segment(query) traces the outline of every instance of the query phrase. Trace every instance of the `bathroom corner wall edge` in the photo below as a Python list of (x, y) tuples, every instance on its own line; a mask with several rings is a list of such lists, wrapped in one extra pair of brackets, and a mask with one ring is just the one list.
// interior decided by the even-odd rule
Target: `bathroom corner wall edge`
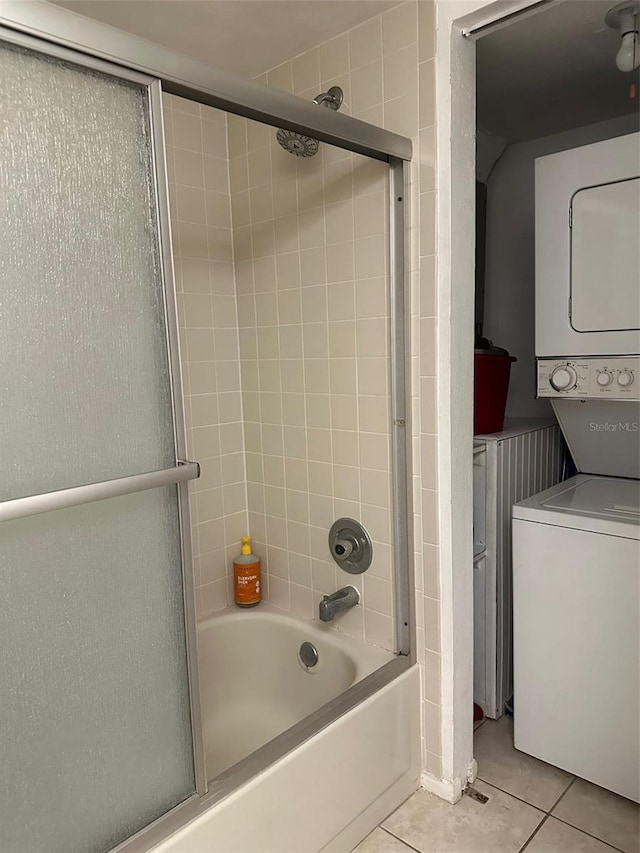
[(434, 794), (440, 798), (453, 805), (457, 803), (461, 798), (466, 783), (458, 777), (452, 780), (441, 779), (429, 773), (423, 772), (420, 778), (420, 787), (429, 792)]
[(195, 61), (142, 39), (39, 0), (4, 0), (0, 20), (1, 25), (161, 79), (164, 91), (251, 119), (306, 135), (366, 156), (385, 161), (392, 157), (409, 161), (412, 156), (412, 144), (409, 139), (329, 109), (318, 110), (315, 104), (276, 89), (264, 86)]

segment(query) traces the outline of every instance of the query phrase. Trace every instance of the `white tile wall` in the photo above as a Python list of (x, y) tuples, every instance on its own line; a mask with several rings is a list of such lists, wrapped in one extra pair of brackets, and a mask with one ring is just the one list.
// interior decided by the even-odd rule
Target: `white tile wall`
[[(316, 618), (320, 598), (349, 582), (361, 589), (364, 607), (343, 615), (334, 627), (388, 648), (393, 645), (389, 451), (389, 335), (387, 167), (323, 144), (314, 158), (295, 158), (277, 145), (274, 129), (229, 116), (229, 143), (234, 245), (238, 266), (238, 300), (250, 525), (266, 576), (265, 588), (271, 602), (307, 618)], [(327, 533), (333, 521), (344, 514), (364, 520), (374, 540), (374, 564), (365, 577), (351, 576), (339, 570), (329, 556)], [(294, 89), (320, 91), (320, 51), (314, 50), (268, 73), (268, 78)]]

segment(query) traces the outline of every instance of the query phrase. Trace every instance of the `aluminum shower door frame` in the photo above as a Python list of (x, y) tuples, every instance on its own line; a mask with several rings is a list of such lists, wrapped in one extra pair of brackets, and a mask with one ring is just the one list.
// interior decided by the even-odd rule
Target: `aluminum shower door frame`
[[(396, 630), (394, 659), (209, 783), (207, 794), (199, 783), (197, 794), (113, 849), (113, 853), (141, 853), (233, 793), (238, 787), (361, 703), (416, 663), (411, 478), (410, 380), (408, 247), (409, 243), (408, 163), (412, 156), (411, 140), (335, 111), (318, 109), (315, 104), (210, 67), (64, 9), (38, 1), (4, 0), (0, 22), (0, 36), (14, 42), (18, 32), (40, 42), (42, 52), (64, 48), (78, 55), (79, 65), (101, 62), (121, 68), (123, 75), (133, 71), (155, 79), (156, 92), (162, 90), (230, 113), (309, 136), (337, 147), (388, 163), (389, 181), (391, 340), (390, 352), (394, 585)], [(157, 162), (159, 186), (158, 211), (168, 221), (164, 165)], [(154, 132), (161, 139), (161, 106), (156, 98), (152, 116)], [(168, 310), (169, 333), (177, 350), (176, 312)], [(196, 713), (194, 742), (202, 743), (202, 726), (199, 706)], [(186, 593), (190, 621), (194, 620), (193, 588)], [(166, 270), (171, 270), (171, 257), (165, 257)], [(185, 426), (178, 414), (180, 431)]]
[[(160, 276), (165, 324), (164, 334), (170, 385), (172, 428), (175, 452), (175, 465), (161, 470), (132, 474), (108, 480), (0, 501), (0, 523), (167, 486), (175, 486), (178, 518), (185, 642), (194, 778), (194, 791), (170, 813), (187, 814), (207, 791), (207, 783), (198, 671), (195, 595), (188, 482), (200, 477), (200, 465), (187, 460), (186, 429), (169, 211), (161, 85), (157, 78), (74, 50), (57, 43), (43, 40), (13, 28), (5, 28), (0, 16), (0, 44), (9, 44), (71, 63), (89, 71), (94, 71), (135, 84), (145, 93), (153, 180), (152, 196), (158, 239)], [(119, 846), (127, 850), (129, 838)], [(139, 834), (146, 833), (147, 826)]]
[(0, 10), (0, 25), (159, 79), (166, 92), (251, 119), (313, 137), (321, 141), (376, 159), (387, 161), (391, 158), (410, 160), (412, 156), (412, 144), (409, 139), (333, 110), (319, 110), (315, 104), (274, 88), (270, 89), (254, 82), (193, 60), (140, 38), (39, 0), (3, 0)]

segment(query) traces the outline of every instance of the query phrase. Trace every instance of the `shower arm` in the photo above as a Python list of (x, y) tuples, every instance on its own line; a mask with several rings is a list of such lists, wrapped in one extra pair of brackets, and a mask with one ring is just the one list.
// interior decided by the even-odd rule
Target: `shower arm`
[(343, 100), (343, 93), (341, 88), (337, 86), (333, 86), (325, 93), (321, 93), (314, 98), (313, 102), (317, 104), (326, 107), (335, 111), (339, 110)]

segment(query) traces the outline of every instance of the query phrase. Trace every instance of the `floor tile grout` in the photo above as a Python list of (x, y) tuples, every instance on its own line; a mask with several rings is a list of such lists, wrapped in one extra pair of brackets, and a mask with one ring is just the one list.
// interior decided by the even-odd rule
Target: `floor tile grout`
[(539, 806), (535, 805), (524, 799), (500, 787), (494, 783), (488, 781), (478, 775), (477, 779), (485, 784), (530, 807), (548, 816), (549, 812)]
[(385, 832), (398, 841), (415, 853), (422, 853), (418, 849), (414, 847), (404, 840), (380, 824), (380, 828)]
[(547, 814), (552, 814), (553, 811), (571, 788), (575, 782), (577, 777), (575, 775), (568, 784), (566, 788), (559, 796), (549, 810)]
[(485, 784), (526, 805), (544, 814), (544, 818), (536, 828), (532, 834), (526, 841), (517, 853), (522, 853), (550, 816), (551, 817), (589, 837), (600, 842), (621, 853), (626, 853), (608, 841), (587, 831), (580, 827), (570, 823), (562, 818), (552, 813), (553, 810), (567, 793), (578, 777), (574, 777), (568, 785), (566, 789), (558, 798), (551, 807), (551, 809), (547, 811), (521, 798), (478, 776), (477, 778)]
[[(488, 786), (534, 809), (542, 814), (543, 818), (523, 844), (523, 846), (519, 848), (518, 853), (523, 853), (543, 827), (550, 817), (584, 835), (605, 845), (618, 853), (625, 853), (625, 851), (610, 842), (583, 829), (553, 814), (552, 811), (576, 781), (577, 777), (573, 778), (562, 795), (558, 798), (549, 811), (545, 811), (534, 805), (502, 789), (497, 786), (482, 779), (481, 781)], [(419, 849), (410, 844), (402, 838), (379, 823), (379, 828), (399, 842), (414, 853), (423, 853)]]
[[(514, 804), (518, 802), (537, 812), (536, 818), (539, 822), (526, 838), (517, 842), (521, 845), (517, 849), (517, 853), (533, 853), (537, 843), (535, 839), (542, 832), (543, 841), (547, 837), (552, 838), (558, 835), (562, 836), (571, 830), (579, 835), (573, 836), (577, 845), (586, 843), (580, 840), (580, 836), (583, 835), (603, 845), (603, 853), (605, 849), (615, 853), (625, 853), (625, 851), (611, 842), (594, 834), (578, 825), (558, 816), (554, 812), (571, 792), (573, 786), (580, 780), (575, 774), (563, 773), (558, 780), (554, 780), (550, 791), (556, 790), (556, 797), (549, 807), (543, 807), (536, 805), (523, 797), (506, 790), (478, 773), (477, 780), (488, 789), (484, 791), (491, 797), (491, 791), (495, 791), (496, 803), (501, 801), (496, 797), (499, 792), (505, 797), (515, 802), (509, 807), (507, 801), (505, 804), (508, 810), (519, 812)], [(400, 853), (425, 853), (424, 845), (431, 850), (429, 838), (419, 833), (419, 837), (413, 839), (422, 846), (417, 847), (407, 841), (395, 832), (380, 823), (379, 828), (401, 845), (397, 848)], [(545, 799), (549, 789), (545, 786), (541, 788), (536, 776), (537, 763), (532, 769), (533, 777), (533, 782), (524, 786), (525, 796), (536, 795), (536, 791), (542, 795), (540, 799)], [(456, 822), (454, 818), (450, 818), (446, 813), (442, 813), (443, 824), (453, 826)], [(564, 831), (561, 827), (556, 827), (551, 823), (547, 831), (542, 828), (548, 823), (550, 819), (566, 826)], [(506, 740), (500, 743), (500, 738), (497, 740), (498, 760), (506, 744)], [(516, 788), (523, 786), (507, 775), (504, 780), (509, 784), (514, 784)], [(474, 725), (474, 735), (477, 734), (479, 728), (486, 723), (491, 721), (484, 719), (477, 724), (477, 729)], [(599, 832), (604, 829), (606, 835), (609, 826), (596, 824), (595, 829)], [(585, 819), (585, 823), (589, 823), (588, 816), (578, 815), (579, 821)], [(521, 826), (518, 834), (522, 837), (525, 824)], [(407, 801), (413, 799), (420, 790), (410, 796)], [(533, 815), (529, 813), (529, 822), (533, 822)], [(385, 846), (382, 836), (378, 841)], [(621, 843), (626, 844), (621, 835)], [(466, 838), (470, 829), (464, 833)], [(404, 831), (404, 827), (400, 826), (399, 830)], [(482, 824), (484, 818), (478, 818)], [(498, 770), (502, 766), (498, 762)], [(505, 737), (508, 729), (504, 730)], [(473, 834), (469, 837), (473, 840)], [(472, 843), (470, 849), (474, 849)], [(489, 743), (493, 742), (491, 737)], [(573, 801), (569, 799), (569, 804)], [(566, 778), (562, 779), (563, 774)], [(513, 749), (513, 740), (511, 744)], [(544, 775), (540, 778), (544, 779)]]
[(543, 818), (520, 849), (518, 853), (522, 853), (530, 844), (539, 831), (549, 818), (549, 813), (545, 813)]
[(619, 848), (610, 842), (583, 829), (553, 814), (549, 814), (548, 816), (576, 830), (585, 835), (606, 845), (612, 849), (618, 851), (618, 853), (626, 853), (620, 848)]
[(479, 776), (477, 778), (486, 785), (499, 791), (507, 796), (528, 806), (543, 815), (542, 819), (539, 824), (538, 824), (519, 850), (518, 853), (522, 853), (546, 821), (549, 816), (549, 812), (546, 812), (542, 809), (534, 805), (487, 781)]

